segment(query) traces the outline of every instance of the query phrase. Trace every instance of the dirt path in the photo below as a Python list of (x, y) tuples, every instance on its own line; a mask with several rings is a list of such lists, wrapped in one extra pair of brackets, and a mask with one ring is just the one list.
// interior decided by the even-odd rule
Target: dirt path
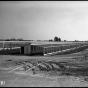
[[(27, 75), (15, 74), (14, 71), (10, 73), (6, 73), (10, 70), (12, 69), (5, 70), (5, 68), (17, 66), (14, 63), (17, 61), (32, 60), (30, 59), (37, 60), (50, 60), (65, 61), (74, 62), (78, 62), (78, 60), (71, 59), (72, 57), (73, 56), (69, 57), (66, 56), (62, 57), (64, 56), (56, 57), (58, 56), (54, 57), (56, 56), (50, 57), (44, 57), (40, 56), (42, 57), (35, 56), (37, 57), (23, 56), (17, 56), (13, 55), (15, 56), (6, 55), (6, 56), (4, 55), (2, 56), (0, 56), (0, 61), (1, 59), (0, 64), (0, 83), (3, 82), (1, 81), (5, 81), (5, 84), (3, 85), (0, 84), (0, 85), (0, 87), (88, 87), (88, 81), (85, 81), (80, 78), (81, 77), (68, 76), (64, 75), (60, 76), (59, 75), (49, 76), (40, 77), (40, 76)], [(85, 63), (88, 62), (88, 59), (87, 59), (81, 62)]]
[(51, 78), (42, 77), (34, 76), (35, 77), (31, 76), (22, 75), (11, 73), (10, 74), (0, 77), (0, 82), (1, 80), (5, 81), (5, 85), (1, 85), (0, 87), (81, 87), (79, 86), (84, 87), (88, 87), (88, 83), (86, 82), (81, 82), (79, 78), (77, 78), (70, 76), (71, 77), (65, 76), (60, 76), (56, 78), (53, 77)]

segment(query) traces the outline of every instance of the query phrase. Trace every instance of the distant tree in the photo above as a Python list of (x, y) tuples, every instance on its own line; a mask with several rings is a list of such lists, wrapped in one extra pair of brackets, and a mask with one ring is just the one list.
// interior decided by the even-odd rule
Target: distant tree
[(3, 41), (3, 39), (0, 39), (0, 41)]
[(41, 40), (36, 40), (39, 41)]
[(54, 36), (54, 41), (61, 41), (61, 38), (55, 37)]
[(66, 40), (63, 41), (66, 42)]
[(58, 38), (58, 41), (61, 41), (61, 38)]
[(6, 41), (10, 41), (10, 39), (6, 39)]
[(54, 41), (58, 41), (58, 37), (54, 37)]
[(80, 40), (75, 40), (75, 42), (78, 42)]
[(49, 41), (54, 41), (51, 39), (49, 39)]
[(16, 39), (14, 38), (9, 39), (12, 41), (16, 41)]
[(16, 40), (20, 41), (24, 41), (23, 40), (22, 38), (20, 38)]

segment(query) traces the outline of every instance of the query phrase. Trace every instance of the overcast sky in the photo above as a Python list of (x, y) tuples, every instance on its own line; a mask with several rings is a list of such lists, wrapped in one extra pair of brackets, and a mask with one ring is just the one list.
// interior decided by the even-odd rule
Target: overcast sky
[(31, 39), (36, 40), (45, 40), (52, 39), (56, 36), (61, 38), (63, 40), (83, 40), (88, 40), (88, 1), (0, 1), (0, 39), (15, 38)]

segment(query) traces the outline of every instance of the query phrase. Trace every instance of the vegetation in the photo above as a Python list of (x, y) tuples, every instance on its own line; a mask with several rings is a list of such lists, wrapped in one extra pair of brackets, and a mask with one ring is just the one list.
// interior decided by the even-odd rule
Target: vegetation
[(61, 41), (61, 38), (55, 37), (54, 36), (54, 41)]
[(53, 41), (51, 38), (49, 41)]

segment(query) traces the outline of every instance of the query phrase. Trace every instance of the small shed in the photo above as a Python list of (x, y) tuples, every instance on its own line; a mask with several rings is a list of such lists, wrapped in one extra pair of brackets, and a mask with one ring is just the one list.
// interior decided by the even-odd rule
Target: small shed
[(31, 43), (27, 43), (29, 44), (24, 44), (26, 45), (22, 46), (21, 45), (20, 54), (25, 54), (26, 55), (31, 53)]

